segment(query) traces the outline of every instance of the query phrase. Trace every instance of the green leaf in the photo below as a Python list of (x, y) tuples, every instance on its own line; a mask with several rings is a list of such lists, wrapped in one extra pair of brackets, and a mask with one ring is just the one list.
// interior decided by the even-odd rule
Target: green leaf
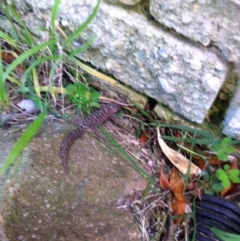
[(205, 170), (203, 170), (202, 174), (204, 181), (208, 181), (210, 177), (209, 172)]
[(98, 102), (100, 95), (100, 93), (95, 91), (91, 93), (91, 95), (90, 99), (95, 102)]
[(93, 102), (92, 105), (92, 107), (99, 108), (100, 108), (100, 106), (97, 102)]
[(235, 148), (231, 146), (229, 146), (225, 148), (225, 151), (229, 154), (231, 154), (235, 152)]
[(92, 12), (85, 22), (79, 27), (78, 28), (72, 35), (70, 35), (68, 39), (63, 43), (63, 47), (66, 47), (67, 46), (84, 31), (93, 19), (97, 13), (99, 7), (100, 1), (101, 0), (98, 0), (98, 2), (95, 8), (94, 8)]
[(228, 173), (230, 180), (234, 183), (240, 183), (240, 171), (236, 169), (232, 169), (234, 170), (229, 170)]
[(222, 181), (223, 188), (228, 188), (231, 184), (228, 178), (224, 178)]
[(74, 85), (70, 84), (68, 84), (65, 88), (67, 92), (67, 94), (71, 94), (75, 89)]
[(211, 195), (213, 195), (214, 194), (212, 190), (206, 189), (204, 190), (204, 194)]
[(2, 176), (5, 172), (16, 159), (20, 154), (25, 147), (30, 141), (37, 132), (41, 126), (45, 115), (43, 110), (42, 114), (41, 112), (38, 117), (31, 123), (18, 140), (14, 145), (9, 154), (5, 160), (3, 164), (0, 169), (0, 176)]
[(221, 142), (219, 141), (215, 141), (211, 146), (211, 150), (217, 152), (217, 156), (219, 160), (226, 161), (228, 158), (228, 154), (232, 153), (236, 150), (231, 146), (230, 145), (232, 142), (231, 138), (227, 137), (225, 137)]
[(77, 108), (82, 110), (84, 112), (90, 113), (92, 107), (96, 107), (99, 108), (98, 100), (100, 95), (100, 93), (96, 91), (91, 87), (79, 82), (76, 82), (72, 85), (68, 85), (66, 88), (68, 95), (69, 100), (75, 104), (76, 104)]
[(232, 182), (235, 183), (239, 184), (240, 182), (240, 178), (238, 177), (233, 177), (235, 176), (231, 177), (232, 176), (229, 177)]
[(229, 170), (227, 173), (232, 177), (238, 177), (240, 173), (240, 171), (236, 169), (231, 169), (233, 170)]
[(227, 137), (226, 137), (222, 139), (221, 144), (222, 147), (226, 147), (226, 146), (230, 145), (231, 141), (232, 141), (231, 138)]
[(216, 144), (213, 144), (210, 148), (211, 151), (216, 152), (219, 150), (220, 146), (221, 145), (219, 145), (215, 143)]
[(229, 170), (230, 166), (227, 164), (226, 164), (223, 166), (225, 171)]
[(220, 168), (216, 170), (216, 175), (215, 173), (216, 177), (219, 177), (221, 175), (226, 175), (226, 172), (222, 169)]
[(222, 183), (214, 183), (211, 187), (214, 191), (218, 193), (222, 191), (223, 187)]
[(10, 37), (6, 34), (1, 31), (0, 32), (0, 38), (4, 39), (4, 40), (14, 47), (16, 47), (15, 41)]
[(230, 180), (229, 179), (226, 173), (222, 174), (221, 174), (217, 176), (218, 179), (223, 182), (226, 180)]
[(51, 23), (52, 29), (54, 32), (55, 28), (55, 22), (57, 15), (57, 14), (61, 0), (55, 0), (53, 6), (52, 5), (51, 16)]
[(218, 159), (222, 161), (226, 161), (228, 159), (228, 155), (222, 150), (218, 150), (217, 155)]

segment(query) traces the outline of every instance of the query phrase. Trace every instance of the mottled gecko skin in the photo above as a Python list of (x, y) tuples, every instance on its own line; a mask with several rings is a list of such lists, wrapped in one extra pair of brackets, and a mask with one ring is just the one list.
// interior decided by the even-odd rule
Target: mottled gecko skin
[[(114, 113), (115, 113), (121, 109), (121, 105), (113, 102), (114, 103), (107, 104), (103, 106), (98, 110), (84, 119), (82, 122), (78, 123), (79, 128), (67, 134), (64, 139), (61, 145), (60, 152), (60, 156), (62, 163), (63, 167), (68, 174), (68, 155), (70, 148), (75, 141), (77, 139), (82, 137), (86, 131), (92, 130), (96, 130), (99, 126), (109, 118), (112, 118)], [(117, 101), (121, 103), (126, 103), (126, 101), (122, 99), (121, 99)]]

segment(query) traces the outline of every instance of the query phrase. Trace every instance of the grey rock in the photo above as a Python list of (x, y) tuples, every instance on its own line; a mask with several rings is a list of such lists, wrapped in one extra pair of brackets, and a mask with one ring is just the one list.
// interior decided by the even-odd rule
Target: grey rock
[[(130, 213), (126, 210), (118, 209), (116, 204), (118, 200), (124, 193), (124, 189), (133, 181), (139, 184), (143, 180), (125, 161), (121, 159), (115, 151), (109, 149), (92, 137), (85, 135), (83, 139), (76, 141), (75, 145), (71, 148), (69, 164), (70, 168), (70, 174), (66, 175), (61, 164), (59, 157), (59, 149), (64, 133), (69, 132), (69, 126), (52, 123), (51, 125), (45, 124), (41, 130), (25, 149), (5, 177), (5, 181), (1, 189), (0, 201), (2, 230), (7, 239), (0, 239), (4, 241), (29, 240), (62, 240), (67, 241), (92, 240), (105, 241), (136, 240), (141, 240), (138, 230)], [(10, 150), (9, 149), (16, 139), (9, 134), (1, 137), (0, 141), (1, 155), (1, 164)], [(2, 131), (0, 128), (1, 134), (7, 134), (9, 130)]]
[(238, 139), (240, 139), (240, 77), (238, 80), (238, 85), (236, 89), (235, 94), (231, 101), (227, 111), (225, 115), (225, 119), (223, 122), (223, 133), (228, 136)]
[[(180, 39), (158, 27), (153, 21), (149, 20), (145, 12), (140, 13), (121, 8), (117, 6), (109, 4), (105, 2), (101, 2), (99, 11), (89, 27), (74, 43), (79, 46), (85, 42), (91, 35), (96, 35), (95, 41), (87, 51), (79, 56), (82, 60), (89, 62), (98, 68), (110, 73), (116, 78), (140, 92), (144, 93), (167, 105), (175, 112), (185, 117), (194, 122), (201, 123), (205, 117), (215, 98), (224, 80), (227, 73), (227, 69), (226, 64), (219, 59), (215, 54)], [(80, 1), (73, 0), (66, 3), (64, 0), (60, 6), (58, 22), (63, 24), (67, 32), (73, 30), (78, 26), (83, 23), (96, 4), (96, 1)], [(21, 7), (17, 0), (14, 3), (20, 8), (20, 12), (25, 13), (22, 17), (25, 19), (30, 29), (35, 30), (37, 22), (31, 20), (38, 17), (37, 10), (46, 12), (46, 8), (50, 8), (49, 1), (34, 2), (26, 0), (24, 5), (21, 0)], [(191, 97), (194, 92), (199, 92), (198, 98)], [(185, 99), (190, 100), (185, 103)]]
[(168, 1), (160, 0), (150, 0), (150, 11), (152, 15), (157, 21), (166, 26), (173, 29), (177, 32), (192, 40), (199, 42), (204, 46), (215, 46), (222, 51), (222, 53), (229, 61), (240, 62), (240, 5), (238, 0), (228, 0), (216, 1), (212, 0), (204, 1), (200, 0), (196, 1), (180, 1), (172, 0)]

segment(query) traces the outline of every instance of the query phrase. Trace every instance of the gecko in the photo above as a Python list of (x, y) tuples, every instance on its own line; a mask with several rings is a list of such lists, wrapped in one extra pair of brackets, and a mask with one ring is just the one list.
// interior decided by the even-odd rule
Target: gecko
[(85, 133), (85, 132), (90, 131), (94, 132), (98, 135), (100, 135), (100, 133), (98, 129), (97, 128), (101, 125), (108, 119), (113, 119), (113, 114), (119, 111), (120, 110), (122, 105), (120, 103), (124, 104), (127, 102), (123, 99), (119, 99), (118, 101), (119, 103), (116, 103), (115, 102), (107, 104), (101, 107), (100, 109), (86, 117), (84, 120), (78, 123), (78, 127), (77, 129), (72, 131), (65, 136), (61, 144), (60, 151), (60, 156), (62, 164), (67, 174), (68, 172), (68, 154), (71, 147), (75, 141), (77, 139), (82, 137)]

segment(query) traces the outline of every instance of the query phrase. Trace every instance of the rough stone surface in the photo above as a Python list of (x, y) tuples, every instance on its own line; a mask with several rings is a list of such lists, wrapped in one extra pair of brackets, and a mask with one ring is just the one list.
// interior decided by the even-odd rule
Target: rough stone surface
[(240, 62), (240, 4), (239, 0), (223, 0), (219, 1), (211, 0), (200, 0), (194, 1), (190, 0), (186, 1), (176, 0), (171, 0), (167, 1), (163, 0), (150, 0), (150, 11), (156, 20), (168, 27), (173, 29), (188, 38), (198, 42), (205, 46), (215, 46), (221, 50), (223, 54), (229, 61)]
[[(69, 132), (69, 126), (51, 123), (45, 125), (24, 151), (11, 169), (5, 180), (5, 184), (1, 189), (0, 201), (1, 216), (0, 229), (1, 241), (13, 241), (20, 240), (29, 241), (36, 240), (77, 241), (81, 240), (112, 241), (131, 240), (136, 241), (141, 239), (137, 228), (130, 213), (116, 207), (117, 200), (125, 194), (125, 189), (134, 191), (135, 185), (140, 189), (145, 187), (146, 183), (125, 161), (118, 157), (116, 152), (105, 147), (94, 138), (86, 134), (83, 139), (77, 141), (70, 151), (70, 175), (65, 174), (59, 158), (59, 147), (64, 133)], [(9, 147), (17, 140), (8, 134), (10, 130), (0, 130), (1, 136), (0, 140), (1, 154), (0, 158), (1, 164), (9, 151)]]
[[(240, 138), (240, 107), (232, 109), (231, 110), (231, 106), (227, 113), (227, 117), (223, 124), (224, 124), (224, 126), (223, 133), (228, 136), (238, 139)], [(240, 103), (240, 99), (238, 97), (238, 103)]]
[[(88, 39), (92, 34), (96, 34), (96, 39), (89, 50), (78, 57), (91, 63), (99, 68), (112, 74), (118, 79), (131, 86), (135, 89), (150, 96), (167, 105), (174, 111), (187, 118), (198, 123), (202, 122), (215, 98), (224, 80), (227, 73), (227, 68), (223, 62), (213, 53), (190, 44), (181, 40), (157, 27), (145, 16), (138, 13), (131, 12), (131, 14), (126, 10), (102, 2), (98, 13), (88, 29), (75, 44), (77, 45), (84, 39)], [(83, 23), (96, 4), (96, 1), (72, 1), (67, 4), (64, 0), (59, 10), (59, 23), (63, 23), (66, 29), (73, 29)], [(28, 7), (43, 9), (44, 1), (33, 3), (26, 0)], [(34, 13), (28, 10), (27, 19), (33, 19)], [(21, 12), (26, 11), (21, 4)], [(33, 21), (27, 21), (30, 26)]]
[(223, 123), (224, 129), (223, 127), (223, 132), (224, 134), (232, 137), (237, 139), (240, 138), (240, 78), (239, 80), (238, 87), (236, 90), (234, 97), (231, 102), (226, 113), (225, 119)]

